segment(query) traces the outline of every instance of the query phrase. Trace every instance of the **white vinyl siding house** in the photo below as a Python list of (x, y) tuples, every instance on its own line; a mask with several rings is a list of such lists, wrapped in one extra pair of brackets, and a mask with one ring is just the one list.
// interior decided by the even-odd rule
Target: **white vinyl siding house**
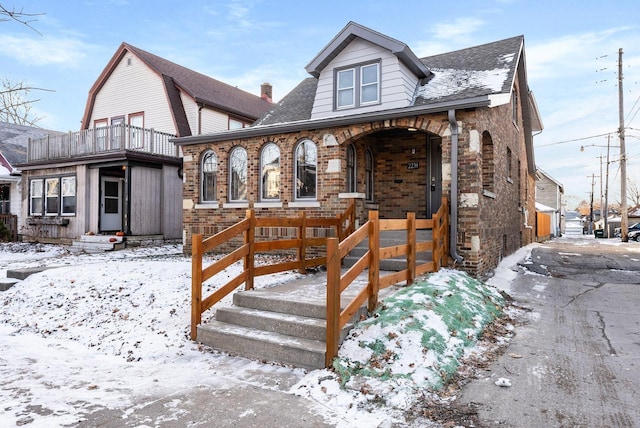
[[(412, 73), (399, 61), (398, 57), (388, 50), (362, 39), (356, 38), (335, 57), (321, 72), (318, 81), (316, 94), (311, 115), (312, 119), (331, 117), (406, 107), (412, 102), (419, 79)], [(354, 66), (366, 65), (372, 63), (379, 63), (380, 81), (380, 102), (359, 106), (352, 108), (336, 109), (336, 102), (334, 98), (336, 93), (334, 81), (336, 77), (336, 70), (347, 69)]]
[[(162, 79), (142, 61), (131, 53), (127, 53), (122, 58), (97, 94), (89, 123), (92, 128), (95, 120), (108, 119), (110, 124), (111, 118), (124, 116), (125, 123), (129, 123), (129, 114), (144, 113), (144, 127), (150, 129), (171, 134), (176, 134), (176, 128), (170, 110)], [(124, 98), (121, 94), (127, 94)]]

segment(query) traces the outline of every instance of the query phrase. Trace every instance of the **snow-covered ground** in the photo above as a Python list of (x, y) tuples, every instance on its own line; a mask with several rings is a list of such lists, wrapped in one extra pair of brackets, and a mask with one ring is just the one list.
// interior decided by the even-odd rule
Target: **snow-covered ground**
[[(201, 386), (220, 388), (255, 377), (256, 373), (283, 375), (292, 382), (287, 392), (309, 399), (309, 408), (335, 426), (378, 426), (382, 423), (402, 422), (406, 411), (427, 394), (435, 394), (465, 360), (483, 352), (476, 342), (481, 330), (504, 310), (503, 301), (497, 289), (507, 290), (516, 273), (509, 269), (530, 250), (522, 249), (503, 263), (487, 286), (457, 271), (443, 270), (385, 300), (380, 314), (355, 328), (342, 347), (333, 370), (306, 371), (231, 357), (203, 348), (188, 339), (190, 308), (190, 258), (184, 256), (180, 246), (129, 249), (103, 254), (73, 254), (58, 246), (15, 244), (0, 244), (0, 277), (4, 277), (7, 269), (46, 266), (53, 268), (32, 275), (0, 295), (0, 426), (60, 426), (76, 423), (98, 408), (128, 409), (140, 398)], [(298, 279), (299, 274), (290, 272), (256, 278), (256, 289)], [(225, 282), (220, 278), (234, 276), (241, 266), (236, 264), (206, 283), (210, 289)], [(201, 376), (205, 369), (215, 375)], [(228, 297), (221, 304), (230, 305)]]

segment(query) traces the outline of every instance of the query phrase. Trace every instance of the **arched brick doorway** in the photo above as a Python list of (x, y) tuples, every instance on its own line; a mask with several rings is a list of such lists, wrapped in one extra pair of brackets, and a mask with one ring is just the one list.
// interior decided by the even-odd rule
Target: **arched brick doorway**
[(440, 207), (442, 195), (442, 138), (436, 135), (413, 129), (395, 128), (374, 132), (362, 137), (358, 143), (365, 150), (370, 149), (373, 156), (373, 201), (366, 202), (365, 207), (378, 210), (381, 218), (404, 218), (408, 212), (415, 212), (417, 218), (430, 218)]

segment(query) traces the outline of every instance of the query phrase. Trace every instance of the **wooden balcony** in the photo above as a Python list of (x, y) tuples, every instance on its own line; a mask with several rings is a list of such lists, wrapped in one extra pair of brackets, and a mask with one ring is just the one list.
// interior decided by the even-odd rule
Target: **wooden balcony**
[(101, 127), (63, 134), (50, 134), (45, 137), (29, 140), (27, 162), (50, 160), (57, 160), (96, 155), (128, 150), (167, 156), (179, 157), (179, 148), (168, 140), (176, 137), (175, 135), (123, 124)]

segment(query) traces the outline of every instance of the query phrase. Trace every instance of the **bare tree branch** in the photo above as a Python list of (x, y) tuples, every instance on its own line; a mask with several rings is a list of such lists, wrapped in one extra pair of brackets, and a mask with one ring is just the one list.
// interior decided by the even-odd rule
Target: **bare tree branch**
[[(4, 22), (13, 21), (23, 24), (35, 32), (42, 36), (42, 34), (30, 24), (35, 21), (36, 23), (37, 19), (28, 19), (36, 16), (45, 15), (42, 13), (27, 13), (22, 10), (16, 11), (15, 7), (8, 9), (0, 3), (0, 22)], [(6, 16), (8, 18), (2, 18), (2, 16)]]
[(0, 80), (0, 120), (2, 121), (31, 126), (35, 125), (42, 117), (36, 116), (31, 110), (34, 105), (40, 99), (28, 99), (30, 91), (35, 89), (40, 90), (39, 88), (35, 88), (20, 82), (15, 83), (6, 78)]

